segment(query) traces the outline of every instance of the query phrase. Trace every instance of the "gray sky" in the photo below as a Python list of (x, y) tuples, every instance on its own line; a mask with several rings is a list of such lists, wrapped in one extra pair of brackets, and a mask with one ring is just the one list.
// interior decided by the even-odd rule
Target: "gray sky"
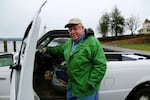
[[(97, 25), (100, 18), (103, 13), (103, 12), (108, 11), (106, 12), (111, 12), (113, 7), (116, 5), (119, 9), (120, 10), (122, 15), (126, 18), (130, 17), (132, 15), (138, 16), (140, 20), (140, 24), (142, 24), (145, 19), (150, 19), (150, 12), (149, 14), (150, 6), (150, 0), (48, 0), (48, 1), (41, 13), (42, 22), (41, 27), (42, 31), (45, 24), (47, 26), (46, 31), (52, 30), (55, 29), (64, 29), (64, 25), (67, 23), (69, 19), (73, 17), (77, 17), (81, 19), (86, 27), (90, 27), (96, 30)], [(27, 26), (33, 17), (37, 9), (41, 4), (44, 0), (0, 0), (0, 37), (23, 37), (23, 35)]]

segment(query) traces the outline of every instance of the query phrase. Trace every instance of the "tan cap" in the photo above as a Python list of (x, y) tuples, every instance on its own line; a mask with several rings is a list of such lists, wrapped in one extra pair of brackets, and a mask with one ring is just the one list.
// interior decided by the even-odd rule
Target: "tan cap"
[(76, 25), (81, 24), (82, 26), (82, 21), (78, 18), (71, 18), (67, 24), (66, 23), (65, 28), (69, 27), (73, 25)]

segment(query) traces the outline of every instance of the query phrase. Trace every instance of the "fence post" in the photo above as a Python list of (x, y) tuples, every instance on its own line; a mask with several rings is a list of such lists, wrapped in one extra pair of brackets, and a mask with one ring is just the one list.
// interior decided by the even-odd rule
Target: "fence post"
[(13, 49), (15, 53), (16, 51), (16, 41), (13, 41)]
[(7, 52), (7, 41), (5, 40), (3, 41), (4, 45), (4, 52)]

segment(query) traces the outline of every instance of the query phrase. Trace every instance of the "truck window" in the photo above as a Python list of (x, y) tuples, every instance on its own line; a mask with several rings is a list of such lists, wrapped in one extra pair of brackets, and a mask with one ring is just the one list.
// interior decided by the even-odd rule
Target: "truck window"
[(54, 38), (48, 45), (48, 46), (53, 47), (61, 45), (65, 43), (69, 38), (60, 37), (58, 38)]
[(13, 55), (9, 54), (5, 54), (7, 55), (0, 55), (0, 67), (9, 66), (13, 64)]
[(47, 45), (50, 41), (50, 37), (48, 37), (45, 39), (39, 44), (38, 49), (41, 49)]

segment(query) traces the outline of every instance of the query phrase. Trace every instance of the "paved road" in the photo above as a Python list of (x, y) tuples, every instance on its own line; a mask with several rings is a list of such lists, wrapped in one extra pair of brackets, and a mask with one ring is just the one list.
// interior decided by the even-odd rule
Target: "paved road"
[(137, 50), (131, 49), (122, 48), (114, 46), (107, 45), (103, 45), (103, 47), (105, 50), (109, 52), (109, 51), (112, 52), (116, 51), (119, 52), (127, 52), (140, 55), (143, 56), (145, 56), (150, 59), (150, 52), (148, 51)]

